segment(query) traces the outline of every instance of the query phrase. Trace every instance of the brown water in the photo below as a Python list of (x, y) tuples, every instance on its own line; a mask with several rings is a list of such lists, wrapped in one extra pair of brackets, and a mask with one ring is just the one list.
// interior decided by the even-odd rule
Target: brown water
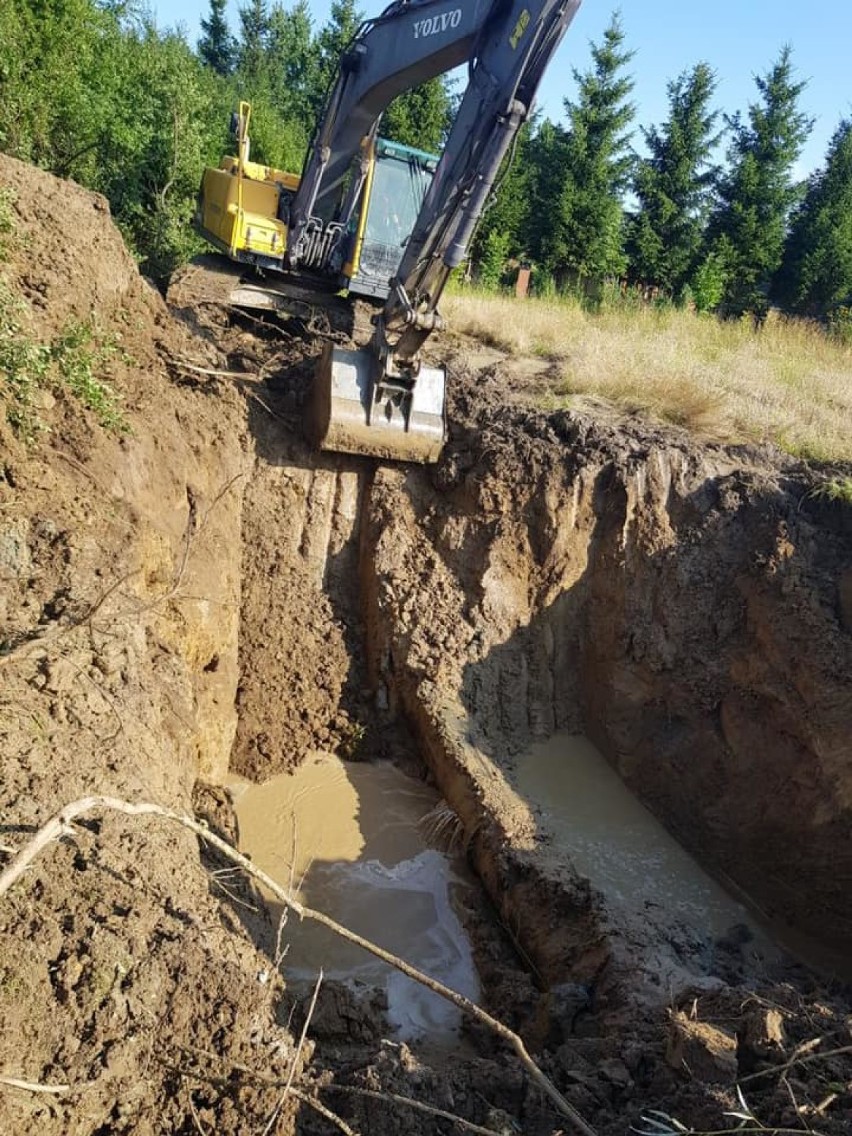
[(536, 818), (540, 832), (547, 833), (547, 848), (561, 854), (604, 895), (615, 926), (642, 963), (663, 985), (706, 972), (713, 961), (714, 941), (736, 928), (747, 928), (747, 951), (754, 962), (780, 954), (748, 909), (711, 878), (630, 791), (604, 757), (585, 737), (561, 733), (531, 746), (518, 763), (515, 785)]
[[(428, 846), (420, 821), (438, 802), (434, 791), (388, 764), (346, 763), (332, 756), (317, 754), (293, 774), (283, 774), (259, 786), (242, 781), (233, 786), (242, 850), (284, 886), (292, 881), (303, 902), (320, 910), (476, 1001), (479, 987), (469, 942), (452, 905), (454, 891), (470, 885), (462, 863)], [(321, 926), (300, 922), (291, 915), (281, 935), (287, 952), (282, 968), (290, 981), (312, 981), (321, 967), (328, 978), (385, 989), (388, 1002), (388, 1019), (401, 1039), (455, 1035), (461, 1020), (456, 1008)], [(276, 922), (281, 908), (270, 902)]]

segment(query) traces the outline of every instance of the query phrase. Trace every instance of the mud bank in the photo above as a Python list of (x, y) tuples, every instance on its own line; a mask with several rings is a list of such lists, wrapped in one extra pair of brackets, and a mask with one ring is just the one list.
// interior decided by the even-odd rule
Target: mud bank
[[(666, 1106), (692, 1124), (719, 1128), (738, 1072), (780, 1059), (802, 1041), (846, 1028), (849, 1001), (800, 972), (760, 978), (737, 933), (707, 943), (665, 912), (638, 935), (554, 842), (517, 773), (528, 747), (561, 731), (588, 735), (652, 810), (720, 878), (727, 873), (756, 904), (831, 944), (849, 945), (851, 653), (852, 530), (848, 509), (815, 496), (816, 476), (773, 452), (706, 447), (638, 423), (607, 427), (575, 414), (543, 414), (516, 404), (497, 370), (468, 369), (463, 347), (451, 364), (452, 440), (435, 470), (394, 468), (309, 451), (299, 424), (320, 339), (311, 327), (238, 321), (202, 299), (172, 311), (138, 277), (100, 198), (10, 161), (1, 176), (16, 193), (16, 235), (0, 271), (27, 303), (26, 334), (46, 343), (72, 320), (93, 320), (123, 345), (109, 365), (131, 432), (113, 435), (61, 390), (38, 400), (45, 431), (29, 444), (0, 422), (0, 551), (2, 639), (3, 847), (15, 848), (64, 801), (94, 791), (194, 810), (232, 838), (238, 835), (223, 781), (232, 771), (259, 781), (297, 766), (316, 748), (352, 759), (383, 757), (432, 781), (459, 819), (459, 838), (493, 902), (469, 901), (484, 1003), (522, 1032), (561, 1088), (604, 1134), (621, 1133), (642, 1108)], [(2, 1130), (64, 1134), (264, 1130), (294, 1059), (299, 1011), (273, 956), (275, 929), (246, 890), (189, 837), (115, 818), (77, 828), (0, 907), (0, 1073), (75, 1087), (66, 1099), (0, 1094)], [(384, 1044), (381, 1012), (359, 1010), (332, 984), (299, 1061), (312, 1064), (302, 1083), (337, 1107), (361, 1133), (434, 1132), (435, 1120), (330, 1095), (335, 1083), (420, 1096), (500, 1132), (511, 1121), (530, 1136), (551, 1134), (559, 1123), (505, 1052), (469, 1029), (476, 1055), (432, 1069), (406, 1046)], [(665, 1054), (673, 1004), (720, 1024), (722, 1058), (705, 1077), (695, 1060)], [(744, 1020), (761, 997), (782, 1008), (786, 1041), (755, 1041)], [(325, 1132), (324, 1123), (289, 1101), (281, 1131)], [(764, 1122), (788, 1122), (789, 1097), (774, 1081), (764, 1098)], [(662, 949), (677, 968), (679, 990), (655, 988), (652, 955)], [(833, 1084), (852, 1079), (843, 1062), (828, 1069)], [(830, 1109), (822, 1128), (840, 1132), (845, 1119)]]
[[(813, 496), (808, 473), (774, 455), (692, 445), (671, 435), (608, 430), (567, 413), (543, 417), (521, 409), (491, 413), (477, 409), (472, 391), (488, 403), (489, 387), (482, 376), (458, 376), (457, 385), (471, 401), (470, 413), (458, 398), (454, 420), (464, 422), (436, 474), (381, 469), (371, 493), (367, 537), (374, 581), (369, 599), (371, 649), (380, 682), (415, 723), (443, 793), (465, 823), (481, 873), (505, 917), (526, 925), (540, 895), (524, 906), (511, 895), (554, 878), (533, 819), (498, 801), (516, 760), (530, 739), (546, 738), (557, 729), (587, 733), (650, 808), (701, 862), (732, 882), (766, 915), (793, 924), (825, 942), (849, 945), (852, 926), (846, 882), (852, 865), (849, 724), (852, 714), (852, 648), (847, 601), (852, 532), (848, 512)], [(598, 965), (556, 928), (526, 947), (553, 979)], [(580, 880), (567, 890), (575, 916), (591, 907)]]

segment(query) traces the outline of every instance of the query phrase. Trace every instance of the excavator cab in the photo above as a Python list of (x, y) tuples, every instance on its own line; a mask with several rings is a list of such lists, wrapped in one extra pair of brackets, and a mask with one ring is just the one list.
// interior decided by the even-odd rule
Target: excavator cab
[(346, 264), (343, 268), (344, 283), (351, 293), (385, 300), (389, 291), (389, 281), (396, 273), (407, 241), (410, 236), (439, 159), (423, 151), (379, 138), (373, 146), (373, 154), (365, 182), (360, 209), (351, 221)]

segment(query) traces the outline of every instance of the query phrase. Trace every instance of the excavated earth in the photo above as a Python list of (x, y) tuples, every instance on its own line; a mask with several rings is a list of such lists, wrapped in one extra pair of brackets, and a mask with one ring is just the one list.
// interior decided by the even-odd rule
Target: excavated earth
[[(848, 961), (852, 939), (852, 509), (818, 492), (827, 475), (768, 448), (710, 445), (642, 420), (539, 410), (530, 370), (454, 339), (448, 349), (451, 438), (436, 468), (398, 467), (311, 451), (301, 439), (301, 416), (322, 342), (360, 334), (318, 309), (288, 322), (230, 315), (190, 271), (174, 281), (167, 302), (138, 275), (101, 198), (7, 158), (0, 179), (15, 199), (0, 274), (27, 306), (19, 334), (47, 344), (73, 321), (91, 320), (113, 346), (101, 366), (121, 395), (129, 432), (110, 433), (61, 389), (36, 393), (43, 432), (27, 444), (0, 420), (0, 854), (7, 862), (63, 804), (95, 793), (194, 813), (230, 839), (238, 836), (226, 782), (234, 773), (261, 782), (321, 749), (354, 760), (390, 760), (438, 787), (482, 888), (465, 910), (487, 1008), (519, 1032), (557, 1087), (601, 1135), (620, 1133), (655, 1108), (699, 1132), (735, 1128), (736, 1082), (762, 1126), (840, 1135), (852, 1125), (852, 1018)], [(0, 1132), (46, 1134), (316, 1132), (334, 1130), (303, 1098), (319, 1098), (359, 1133), (452, 1132), (452, 1122), (396, 1105), (381, 1093), (410, 1096), (498, 1133), (550, 1134), (569, 1129), (502, 1044), (471, 1024), (457, 1053), (389, 1041), (379, 999), (355, 1000), (344, 985), (326, 984), (302, 1048), (297, 1043), (305, 1011), (274, 959), (275, 933), (256, 895), (189, 831), (162, 820), (94, 809), (43, 851), (0, 903)], [(760, 952), (747, 926), (704, 939), (663, 903), (631, 920), (579, 871), (553, 822), (525, 798), (518, 770), (530, 746), (562, 733), (585, 734), (654, 815), (779, 941), (796, 943), (816, 970), (776, 949)], [(67, 1088), (50, 1094), (9, 1083), (10, 1079)]]

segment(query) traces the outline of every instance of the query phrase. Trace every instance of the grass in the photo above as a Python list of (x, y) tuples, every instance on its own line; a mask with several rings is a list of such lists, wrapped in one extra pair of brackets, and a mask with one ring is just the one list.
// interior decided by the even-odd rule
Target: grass
[(834, 477), (829, 479), (813, 491), (813, 496), (852, 507), (852, 477)]
[[(92, 411), (101, 426), (116, 433), (128, 432), (128, 424), (121, 413), (117, 393), (101, 375), (119, 349), (114, 340), (100, 333), (92, 321), (72, 321), (48, 344), (31, 335), (29, 327), (30, 313), (28, 304), (10, 285), (5, 275), (0, 272), (0, 394), (4, 395), (7, 420), (16, 434), (30, 443), (46, 428), (39, 414), (46, 395), (66, 390), (79, 404)], [(0, 188), (0, 264), (7, 260), (16, 237), (13, 207), (17, 197), (12, 189)]]
[(17, 198), (15, 191), (7, 187), (0, 187), (0, 261), (5, 260), (14, 235), (15, 226), (12, 208)]
[(0, 275), (0, 393), (5, 394), (7, 420), (17, 435), (29, 443), (47, 428), (38, 413), (44, 402), (44, 395), (66, 391), (80, 404), (91, 410), (102, 427), (115, 433), (126, 433), (129, 427), (121, 412), (118, 395), (101, 374), (118, 350), (114, 342), (99, 333), (92, 321), (72, 322), (50, 343), (40, 342), (27, 329), (27, 306)]
[(547, 376), (534, 376), (519, 396), (552, 407), (579, 405), (589, 397), (605, 399), (631, 412), (643, 412), (688, 428), (702, 436), (725, 441), (771, 441), (794, 455), (820, 460), (852, 460), (852, 345), (833, 340), (819, 326), (804, 321), (771, 317), (759, 331), (748, 321), (722, 321), (685, 310), (649, 305), (610, 305), (591, 312), (572, 299), (527, 299), (463, 291), (447, 296), (442, 308), (452, 328), (510, 355), (548, 360)]

